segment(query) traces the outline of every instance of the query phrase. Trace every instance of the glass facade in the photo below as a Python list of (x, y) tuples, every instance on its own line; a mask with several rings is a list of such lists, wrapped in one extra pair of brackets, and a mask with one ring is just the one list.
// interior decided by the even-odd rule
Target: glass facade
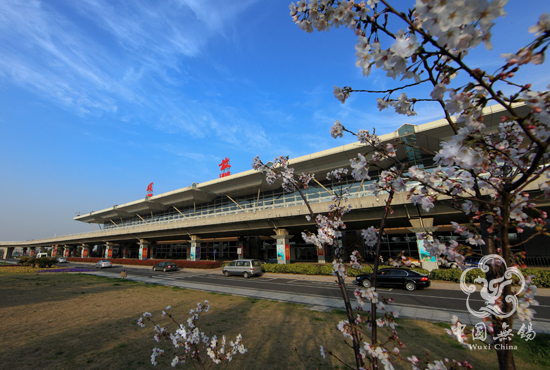
[(153, 258), (158, 259), (186, 259), (187, 255), (187, 250), (188, 244), (158, 244), (153, 246)]

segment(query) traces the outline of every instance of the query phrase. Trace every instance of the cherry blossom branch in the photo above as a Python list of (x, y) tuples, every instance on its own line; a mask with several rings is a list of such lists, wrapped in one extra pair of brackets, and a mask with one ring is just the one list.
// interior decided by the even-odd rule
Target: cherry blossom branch
[[(349, 87), (345, 87), (341, 89), (348, 91), (349, 93), (354, 92), (362, 92), (371, 93), (386, 94), (391, 95), (393, 92), (405, 89), (411, 87), (416, 86), (428, 81), (430, 80), (426, 79), (421, 81), (402, 86), (396, 88), (385, 90), (373, 90), (357, 89), (353, 89)], [(433, 101), (433, 99), (418, 99), (415, 101)]]

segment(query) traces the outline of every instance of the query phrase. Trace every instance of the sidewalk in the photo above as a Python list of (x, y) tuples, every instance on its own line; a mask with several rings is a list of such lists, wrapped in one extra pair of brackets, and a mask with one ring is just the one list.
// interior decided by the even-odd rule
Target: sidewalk
[[(148, 283), (160, 284), (184, 288), (229, 294), (305, 305), (307, 309), (322, 311), (330, 311), (336, 309), (345, 309), (342, 298), (332, 298), (303, 294), (299, 295), (293, 294), (267, 291), (249, 288), (230, 287), (212, 284), (201, 284), (183, 280), (167, 280), (152, 276), (148, 277), (137, 277), (130, 274), (126, 279)], [(471, 327), (482, 321), (465, 310), (432, 309), (419, 306), (394, 304), (386, 306), (388, 311), (399, 311), (399, 317), (421, 320), (451, 323), (452, 316), (456, 315), (462, 323)], [(266, 273), (262, 277), (296, 280), (335, 282), (335, 277), (331, 276), (303, 275)], [(550, 320), (540, 319), (532, 321), (533, 331), (550, 333)], [(461, 290), (459, 284), (450, 282), (432, 282), (431, 289)], [(222, 269), (193, 269), (185, 268), (184, 271), (200, 274), (222, 275)], [(538, 289), (539, 296), (550, 296), (550, 289)], [(514, 327), (515, 331), (519, 330), (523, 322), (515, 320)], [(351, 288), (354, 278), (348, 277), (345, 281)], [(89, 273), (104, 276), (109, 275), (102, 271)], [(354, 298), (350, 297), (353, 306), (357, 305)], [(139, 266), (139, 268), (150, 269), (150, 266)]]

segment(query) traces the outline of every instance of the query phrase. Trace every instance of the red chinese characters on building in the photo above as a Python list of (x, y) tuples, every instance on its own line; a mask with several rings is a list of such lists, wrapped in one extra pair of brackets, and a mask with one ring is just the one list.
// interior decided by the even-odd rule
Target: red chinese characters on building
[(153, 182), (152, 182), (148, 185), (147, 190), (147, 192), (146, 197), (150, 197), (153, 196)]
[(219, 176), (219, 178), (225, 177), (230, 175), (230, 171), (228, 170), (232, 167), (231, 166), (229, 163), (229, 160), (226, 156), (225, 159), (219, 164), (220, 170), (222, 172)]

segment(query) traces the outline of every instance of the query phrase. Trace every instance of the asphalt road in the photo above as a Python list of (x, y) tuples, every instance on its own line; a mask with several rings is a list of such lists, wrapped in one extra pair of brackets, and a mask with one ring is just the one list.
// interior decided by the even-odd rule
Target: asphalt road
[[(183, 270), (164, 273), (160, 271), (155, 272), (147, 268), (116, 265), (112, 268), (102, 269), (102, 271), (111, 274), (115, 277), (119, 277), (122, 269), (128, 270), (128, 275), (153, 277), (159, 280), (160, 284), (164, 283), (168, 284), (172, 281), (188, 281), (199, 284), (217, 287), (221, 293), (233, 287), (246, 289), (288, 293), (292, 294), (336, 298), (341, 298), (340, 290), (334, 282), (330, 281), (303, 280), (298, 278), (292, 279), (278, 277), (270, 277), (270, 274), (266, 274), (261, 277), (257, 277), (246, 279), (238, 276), (226, 277), (220, 273), (216, 274), (194, 270)], [(440, 289), (430, 287), (423, 290), (418, 290), (410, 292), (397, 288), (379, 288), (379, 295), (395, 299), (392, 305), (418, 307), (467, 313), (467, 295), (460, 290)], [(550, 297), (542, 296), (536, 296), (539, 306), (534, 308), (537, 320), (550, 320)], [(470, 296), (470, 306), (477, 310), (485, 304), (478, 293)], [(68, 263), (66, 267), (93, 267), (88, 264)], [(356, 302), (353, 297), (354, 285), (348, 286), (351, 301)]]

